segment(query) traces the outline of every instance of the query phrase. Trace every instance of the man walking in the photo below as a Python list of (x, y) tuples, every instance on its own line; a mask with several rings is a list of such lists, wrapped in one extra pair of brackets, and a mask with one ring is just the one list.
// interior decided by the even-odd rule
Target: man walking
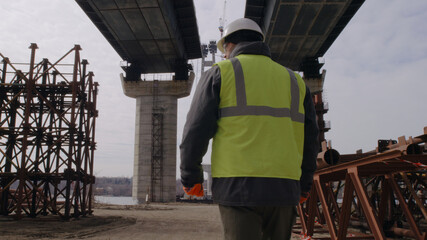
[(311, 187), (313, 175), (316, 168), (316, 159), (319, 147), (318, 140), (318, 130), (313, 102), (309, 90), (299, 75), (271, 60), (269, 47), (263, 42), (264, 34), (258, 25), (250, 19), (242, 18), (234, 21), (227, 26), (223, 36), (217, 43), (218, 49), (225, 54), (226, 59), (216, 64), (202, 76), (195, 92), (185, 125), (181, 146), (181, 180), (187, 194), (202, 196), (203, 192), (201, 185), (203, 181), (202, 158), (206, 153), (210, 139), (213, 138), (211, 162), (213, 180), (212, 189), (214, 202), (218, 203), (224, 230), (224, 239), (265, 239), (278, 240), (289, 239), (296, 215), (295, 207), (299, 201), (306, 199)]

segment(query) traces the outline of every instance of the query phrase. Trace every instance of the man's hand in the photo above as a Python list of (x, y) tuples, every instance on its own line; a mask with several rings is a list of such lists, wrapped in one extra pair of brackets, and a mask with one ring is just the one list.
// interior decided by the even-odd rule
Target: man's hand
[(201, 183), (197, 183), (199, 184), (196, 184), (192, 187), (183, 187), (184, 190), (186, 194), (191, 196), (202, 197), (204, 196), (204, 192), (203, 187)]
[(301, 204), (305, 202), (305, 200), (306, 202), (309, 196), (309, 193), (308, 192), (305, 192), (301, 193), (299, 204), (300, 203)]

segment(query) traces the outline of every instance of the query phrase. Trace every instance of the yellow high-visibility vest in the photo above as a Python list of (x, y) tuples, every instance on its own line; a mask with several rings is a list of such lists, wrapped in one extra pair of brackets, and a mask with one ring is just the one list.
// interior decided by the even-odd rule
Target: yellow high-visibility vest
[(221, 73), (221, 83), (218, 128), (213, 140), (211, 161), (213, 177), (259, 177), (282, 178), (300, 180), (304, 140), (304, 101), (306, 90), (305, 83), (299, 75), (275, 62), (266, 56), (245, 54), (217, 63)]

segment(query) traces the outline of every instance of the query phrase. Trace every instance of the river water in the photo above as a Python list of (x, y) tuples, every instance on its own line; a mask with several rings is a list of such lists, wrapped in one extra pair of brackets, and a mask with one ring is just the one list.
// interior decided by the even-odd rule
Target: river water
[(98, 196), (96, 194), (95, 198), (95, 201), (99, 203), (111, 204), (120, 205), (135, 205), (137, 204), (137, 200), (132, 199), (132, 197), (126, 196)]

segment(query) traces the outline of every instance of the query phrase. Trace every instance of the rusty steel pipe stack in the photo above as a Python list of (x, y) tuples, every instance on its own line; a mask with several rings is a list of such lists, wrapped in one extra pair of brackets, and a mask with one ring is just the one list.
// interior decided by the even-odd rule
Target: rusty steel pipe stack
[[(0, 53), (1, 60), (0, 71), (0, 182), (0, 214), (13, 217), (19, 219), (25, 216), (34, 217), (41, 215), (55, 214), (65, 219), (86, 215), (92, 213), (92, 187), (95, 180), (93, 174), (94, 152), (96, 147), (95, 138), (95, 120), (98, 114), (96, 107), (96, 100), (98, 88), (98, 83), (93, 81), (93, 72), (86, 72), (87, 61), (80, 59), (80, 46), (76, 45), (57, 61), (53, 63), (46, 59), (36, 64), (36, 44), (31, 44), (30, 64), (14, 64), (7, 58)], [(23, 65), (27, 70), (20, 70)]]
[[(388, 145), (379, 147), (374, 151), (363, 153), (340, 155), (338, 162), (331, 162), (327, 165), (320, 165), (314, 176), (313, 186), (308, 201), (298, 206), (299, 219), (298, 223), (294, 228), (294, 232), (315, 239), (382, 239), (391, 238), (395, 239), (404, 237), (411, 239), (427, 240), (427, 154), (425, 150), (427, 138), (427, 126), (423, 134), (414, 138), (399, 137), (399, 141), (387, 141)], [(317, 159), (324, 159), (327, 155), (324, 147), (322, 152)], [(355, 228), (361, 228), (357, 232)]]

